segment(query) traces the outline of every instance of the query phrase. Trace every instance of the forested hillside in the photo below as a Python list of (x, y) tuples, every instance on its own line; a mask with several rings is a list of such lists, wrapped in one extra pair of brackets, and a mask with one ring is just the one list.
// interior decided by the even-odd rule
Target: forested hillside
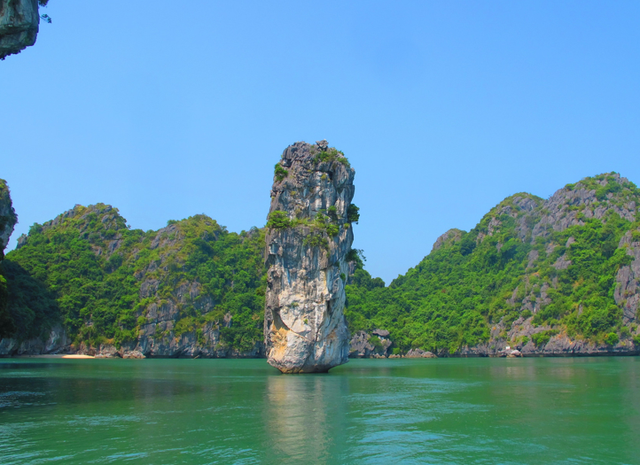
[[(351, 332), (375, 354), (403, 354), (417, 348), (440, 354), (493, 355), (510, 345), (530, 354), (637, 353), (640, 342), (638, 319), (640, 268), (640, 189), (614, 172), (568, 185), (546, 200), (527, 194), (516, 194), (500, 202), (469, 232), (453, 229), (442, 235), (422, 262), (386, 287), (380, 278), (372, 279), (355, 250), (350, 253), (352, 275), (348, 277), (346, 318)], [(5, 337), (0, 343), (0, 354), (69, 351), (109, 355), (135, 353), (151, 356), (262, 356), (265, 279), (263, 228), (233, 234), (203, 214), (173, 222), (158, 231), (131, 230), (115, 208), (100, 204), (88, 207), (79, 206), (42, 225), (35, 224), (2, 264), (6, 285), (0, 281), (0, 297), (4, 296), (1, 328)]]
[(0, 179), (0, 339), (14, 332), (15, 328), (12, 320), (9, 315), (8, 300), (8, 290), (7, 283), (2, 271), (2, 267), (1, 263), (4, 257), (4, 252), (17, 220), (17, 216), (12, 205), (9, 188), (5, 180)]
[(158, 231), (131, 230), (115, 208), (100, 204), (88, 207), (77, 206), (47, 223), (33, 226), (27, 237), (20, 238), (18, 249), (8, 254), (3, 266), (8, 283), (10, 315), (16, 328), (12, 338), (16, 341), (47, 336), (52, 328), (62, 324), (66, 337), (75, 350), (106, 347), (137, 349), (142, 352), (168, 356), (189, 355), (257, 355), (261, 352), (264, 297), (264, 270), (262, 260), (264, 232), (256, 229), (238, 234), (229, 232), (215, 221), (203, 215), (197, 215), (181, 221), (170, 221), (166, 227)]
[(348, 317), (351, 332), (383, 328), (390, 331), (396, 352), (403, 353), (412, 348), (420, 348), (441, 354), (468, 353), (489, 354), (498, 352), (508, 346), (521, 348), (526, 352), (588, 353), (600, 351), (633, 350), (640, 342), (638, 335), (638, 280), (640, 276), (640, 226), (638, 211), (640, 192), (633, 184), (613, 172), (568, 185), (546, 201), (529, 194), (516, 194), (500, 202), (470, 231), (451, 230), (439, 238), (430, 254), (417, 265), (385, 287), (361, 269), (355, 273), (353, 285), (348, 286)]

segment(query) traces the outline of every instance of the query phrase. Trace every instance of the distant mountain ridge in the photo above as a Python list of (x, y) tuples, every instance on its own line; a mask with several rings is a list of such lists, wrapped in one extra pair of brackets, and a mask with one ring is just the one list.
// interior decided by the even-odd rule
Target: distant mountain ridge
[[(566, 185), (547, 200), (523, 192), (500, 201), (470, 232), (453, 229), (440, 236), (424, 260), (385, 287), (383, 280), (370, 277), (357, 253), (351, 254), (351, 274), (348, 278), (346, 317), (352, 336), (352, 356), (384, 356), (430, 351), (439, 355), (501, 355), (508, 346), (528, 355), (637, 354), (640, 343), (638, 316), (640, 273), (640, 189), (614, 172)], [(158, 231), (131, 230), (115, 208), (100, 204), (88, 207), (77, 206), (43, 225), (34, 225), (1, 265), (9, 295), (3, 299), (14, 329), (0, 343), (0, 354), (75, 352), (107, 356), (224, 357), (264, 357), (263, 334), (265, 271), (263, 260), (264, 228), (234, 234), (203, 214), (173, 222)]]

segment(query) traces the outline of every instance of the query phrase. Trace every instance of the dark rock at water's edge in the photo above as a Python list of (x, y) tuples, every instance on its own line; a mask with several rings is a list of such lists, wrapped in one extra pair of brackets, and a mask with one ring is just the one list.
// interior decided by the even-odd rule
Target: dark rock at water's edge
[(427, 358), (450, 357), (505, 357), (510, 358), (540, 356), (562, 357), (569, 356), (601, 356), (624, 355), (640, 355), (640, 348), (625, 341), (619, 343), (614, 346), (598, 344), (582, 340), (572, 340), (564, 334), (559, 334), (550, 338), (549, 342), (542, 346), (538, 347), (530, 341), (525, 344), (518, 344), (511, 346), (506, 343), (494, 345), (488, 343), (469, 348), (465, 347), (458, 352), (450, 353), (444, 349), (435, 353), (418, 348), (413, 348), (406, 352), (393, 351), (392, 334), (387, 338), (381, 338), (383, 345), (370, 343), (376, 329), (370, 334), (364, 331), (357, 331), (353, 336), (350, 342), (349, 358)]
[[(620, 175), (609, 173), (568, 185), (546, 201), (529, 194), (512, 195), (492, 209), (471, 232), (451, 230), (436, 241), (432, 254), (411, 271), (411, 282), (402, 276), (387, 288), (350, 260), (346, 269), (328, 281), (344, 280), (355, 298), (346, 304), (351, 319), (358, 303), (365, 301), (367, 293), (410, 290), (416, 298), (402, 303), (398, 316), (406, 315), (403, 325), (386, 316), (375, 321), (349, 319), (353, 329), (349, 357), (388, 358), (435, 355), (439, 357), (510, 357), (549, 356), (638, 355), (639, 349), (638, 305), (640, 298), (640, 191)], [(87, 207), (78, 206), (42, 225), (33, 225), (28, 236), (19, 237), (17, 250), (9, 252), (0, 266), (5, 283), (0, 280), (0, 301), (8, 311), (0, 312), (0, 356), (73, 353), (109, 357), (265, 357), (263, 314), (265, 307), (264, 228), (232, 234), (204, 214), (173, 222), (158, 231), (131, 230), (115, 208), (100, 204)], [(508, 276), (513, 288), (491, 291), (492, 309), (485, 300), (478, 330), (487, 332), (480, 342), (471, 344), (429, 343), (430, 331), (420, 316), (433, 315), (445, 322), (439, 335), (457, 328), (455, 324), (446, 325), (445, 298), (465, 283), (464, 278), (436, 288), (434, 294), (423, 293), (418, 275), (433, 277), (433, 261), (452, 274), (463, 259), (488, 257), (518, 265), (520, 275)], [(602, 283), (607, 306), (601, 307), (617, 320), (594, 338), (567, 329), (563, 322), (539, 317), (560, 296), (582, 286), (579, 276), (571, 277), (578, 258), (574, 251), (599, 254), (600, 242), (591, 250), (582, 238), (594, 224), (601, 231), (614, 230), (606, 254), (617, 260)], [(347, 226), (324, 220), (321, 226), (303, 219), (294, 226), (280, 229), (282, 236), (302, 234), (298, 229), (307, 228), (319, 248), (332, 250), (336, 225), (339, 239)], [(9, 203), (0, 201), (0, 218), (5, 218), (0, 233), (5, 246), (16, 217)], [(588, 306), (574, 299), (570, 306), (555, 308), (560, 313), (569, 307), (577, 320), (590, 313)], [(341, 155), (320, 143), (316, 150), (343, 164)], [(394, 296), (375, 301), (382, 311), (398, 303)], [(275, 177), (284, 182), (292, 172), (279, 162)], [(511, 259), (506, 250), (525, 250)], [(429, 309), (429, 302), (435, 300), (441, 307)], [(332, 288), (329, 300), (340, 301)], [(280, 201), (286, 201), (285, 188), (279, 194)], [(406, 336), (410, 326), (415, 342)], [(281, 226), (294, 221), (287, 216)]]
[[(382, 322), (387, 323), (396, 356), (415, 348), (430, 350), (439, 356), (510, 356), (515, 349), (524, 356), (634, 355), (640, 352), (640, 189), (618, 173), (606, 173), (565, 186), (547, 200), (525, 193), (516, 194), (505, 199), (484, 216), (472, 231), (449, 230), (436, 241), (431, 252), (418, 265), (383, 288), (375, 286), (370, 276), (360, 268), (358, 286), (348, 286), (348, 313), (353, 331), (374, 327)], [(360, 334), (358, 341), (361, 345), (366, 338)], [(364, 350), (354, 352), (363, 356)]]
[(19, 53), (27, 47), (35, 44), (39, 27), (40, 17), (38, 7), (38, 0), (0, 0), (0, 61), (10, 55)]
[(266, 351), (269, 363), (284, 373), (326, 372), (331, 368), (347, 362), (349, 350), (349, 335), (344, 315), (345, 290), (349, 269), (346, 258), (353, 242), (352, 221), (357, 221), (357, 211), (351, 203), (355, 190), (353, 183), (355, 173), (342, 153), (329, 147), (325, 140), (313, 145), (299, 141), (285, 149), (280, 162), (276, 165), (267, 226), (266, 245), (267, 283), (264, 330)]
[[(88, 207), (77, 206), (43, 225), (34, 225), (28, 235), (19, 238), (17, 250), (10, 252), (3, 265), (9, 289), (9, 316), (15, 324), (14, 330), (0, 338), (0, 356), (77, 353), (78, 354), (125, 357), (137, 351), (147, 357), (200, 357), (204, 358), (263, 357), (262, 316), (264, 302), (262, 253), (264, 248), (263, 232), (256, 228), (239, 234), (229, 232), (210, 218), (200, 214), (182, 221), (170, 221), (168, 226), (158, 231), (131, 230), (115, 208), (102, 204)], [(66, 256), (71, 258), (60, 263), (58, 256)]]
[(414, 348), (407, 352), (404, 356), (404, 357), (409, 358), (438, 358), (436, 355), (429, 351), (425, 351), (421, 349), (417, 348)]
[[(29, 355), (41, 355), (78, 354), (94, 356), (98, 358), (251, 358), (265, 358), (264, 345), (258, 342), (251, 351), (241, 351), (231, 348), (219, 348), (198, 344), (195, 337), (191, 338), (188, 336), (180, 338), (179, 343), (164, 345), (160, 343), (149, 345), (134, 343), (124, 345), (117, 347), (112, 344), (101, 344), (94, 346), (82, 343), (78, 346), (72, 345), (65, 331), (60, 325), (56, 325), (50, 331), (46, 338), (38, 337), (26, 340), (19, 340), (11, 338), (0, 339), (0, 357), (5, 357)], [(208, 336), (214, 341), (217, 334), (212, 334)]]
[(56, 354), (69, 354), (77, 352), (70, 347), (70, 342), (67, 337), (66, 331), (59, 325), (55, 325), (49, 332), (48, 337), (44, 338), (38, 337), (20, 341), (12, 338), (6, 338), (0, 339), (0, 356), (27, 355)]
[[(487, 357), (505, 357), (515, 350), (519, 351), (523, 357), (536, 356), (601, 356), (624, 355), (640, 355), (640, 348), (631, 341), (627, 340), (619, 341), (616, 345), (600, 344), (582, 339), (572, 339), (564, 333), (559, 333), (550, 337), (549, 342), (537, 346), (530, 340), (524, 344), (520, 343), (511, 346), (504, 339), (500, 339), (498, 343), (491, 342), (478, 345), (474, 347), (466, 347), (453, 354), (443, 351), (438, 356)], [(541, 333), (546, 330), (543, 328), (529, 334)], [(530, 327), (530, 322), (519, 321), (520, 323)], [(521, 335), (520, 330), (516, 334)]]
[(372, 358), (389, 357), (392, 353), (391, 349), (392, 343), (389, 337), (389, 330), (374, 329), (371, 334), (364, 331), (358, 331), (351, 337), (349, 356), (351, 358)]

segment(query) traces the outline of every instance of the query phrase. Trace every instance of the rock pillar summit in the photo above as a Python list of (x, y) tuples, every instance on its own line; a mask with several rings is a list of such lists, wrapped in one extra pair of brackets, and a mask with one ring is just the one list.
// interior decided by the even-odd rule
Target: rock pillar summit
[(299, 141), (284, 150), (281, 161), (276, 164), (266, 236), (266, 262), (268, 270), (265, 311), (265, 343), (269, 363), (284, 373), (303, 373), (324, 372), (348, 361), (349, 335), (344, 315), (345, 287), (348, 271), (346, 260), (354, 240), (351, 224), (358, 221), (358, 208), (351, 203), (355, 190), (353, 183), (355, 172), (342, 153), (328, 146), (325, 140), (313, 145)]

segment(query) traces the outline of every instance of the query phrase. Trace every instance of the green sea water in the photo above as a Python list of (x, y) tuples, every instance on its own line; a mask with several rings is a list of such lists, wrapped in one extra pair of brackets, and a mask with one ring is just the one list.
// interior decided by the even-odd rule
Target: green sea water
[(402, 463), (465, 464), (640, 463), (640, 357), (604, 357), (600, 358), (430, 359), (354, 360), (323, 375), (282, 375), (263, 360), (100, 360), (0, 359), (0, 463), (4, 465), (56, 463), (71, 464), (138, 463), (143, 464), (295, 464)]

